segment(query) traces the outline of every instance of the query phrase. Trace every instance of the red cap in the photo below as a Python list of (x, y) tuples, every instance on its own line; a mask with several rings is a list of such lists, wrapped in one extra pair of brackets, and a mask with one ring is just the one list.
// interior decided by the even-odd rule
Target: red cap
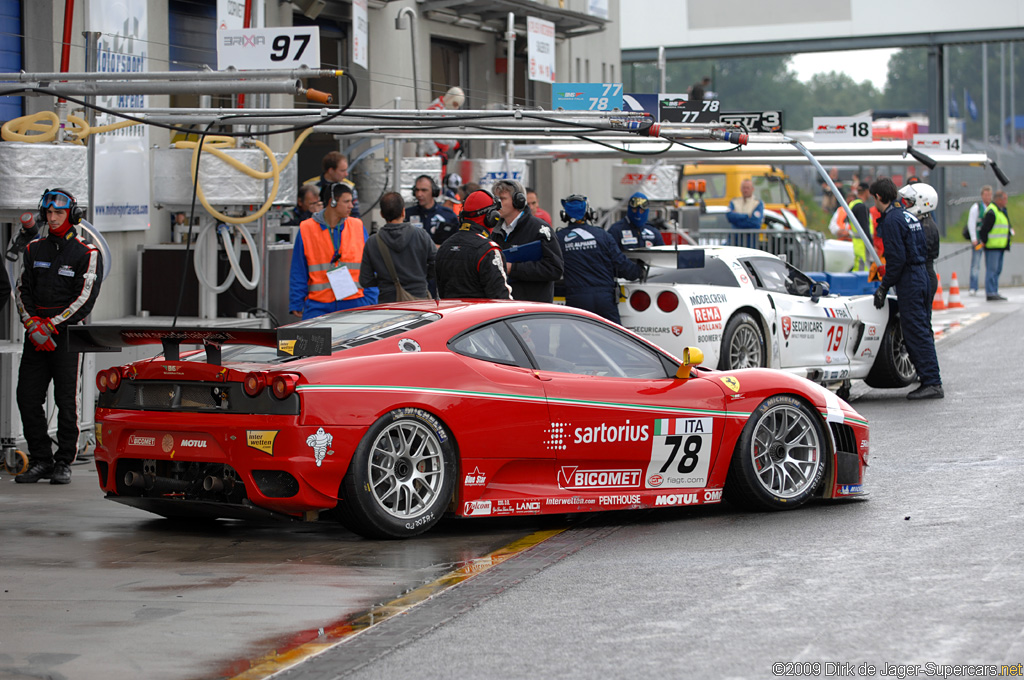
[(498, 207), (493, 195), (481, 189), (470, 194), (464, 202), (462, 211), (460, 216), (482, 226), (485, 226), (485, 218), (489, 209)]

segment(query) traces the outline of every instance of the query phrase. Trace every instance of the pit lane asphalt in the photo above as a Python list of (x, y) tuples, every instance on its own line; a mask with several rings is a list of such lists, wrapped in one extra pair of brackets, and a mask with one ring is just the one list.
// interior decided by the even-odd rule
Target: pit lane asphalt
[[(592, 515), (533, 548), (335, 645), (273, 677), (304, 680), (339, 677), (617, 677), (642, 673), (691, 677), (769, 678), (775, 661), (875, 663), (1016, 663), (1024, 661), (1024, 599), (1021, 587), (1021, 415), (1019, 339), (1024, 332), (1024, 290), (1009, 289), (1007, 304), (965, 298), (966, 310), (935, 313), (946, 400), (910, 404), (903, 390), (872, 390), (856, 382), (852, 401), (872, 424), (870, 502), (814, 505), (791, 513), (741, 514), (726, 506)], [(271, 526), (224, 522), (201, 528), (182, 527), (100, 498), (92, 465), (82, 465), (69, 487), (0, 483), (0, 603), (0, 678), (214, 678), (238, 676), (265, 656), (322, 642), (321, 629), (334, 627), (536, 530), (559, 528), (558, 518), (445, 522), (439, 530), (408, 542), (367, 542), (327, 524)]]
[(909, 402), (904, 397), (912, 388), (876, 391), (856, 382), (851, 401), (871, 422), (871, 459), (865, 482), (872, 498), (864, 502), (818, 503), (787, 513), (740, 513), (726, 506), (591, 515), (584, 523), (507, 562), (276, 677), (282, 680), (319, 680), (329, 678), (581, 678), (656, 677), (765, 679), (779, 676), (772, 664), (794, 662), (821, 665), (783, 668), (792, 677), (865, 677), (927, 676), (928, 664), (1024, 664), (1024, 596), (1021, 540), (1024, 535), (1024, 472), (1020, 340), (1024, 333), (1024, 289), (1008, 289), (1009, 302), (991, 303), (965, 296), (966, 309), (935, 312), (933, 319), (946, 396), (944, 400)]

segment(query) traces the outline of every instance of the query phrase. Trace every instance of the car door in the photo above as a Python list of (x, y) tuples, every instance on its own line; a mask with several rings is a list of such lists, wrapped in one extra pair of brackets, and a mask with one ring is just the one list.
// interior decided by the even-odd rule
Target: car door
[(813, 281), (797, 269), (776, 258), (754, 257), (744, 259), (743, 264), (751, 274), (756, 287), (765, 291), (771, 296), (777, 310), (780, 367), (786, 369), (805, 367), (822, 368), (826, 379), (838, 379), (848, 375), (849, 361), (847, 350), (852, 319), (845, 305), (833, 298), (820, 298), (816, 300), (811, 297)]
[(538, 375), (545, 388), (551, 420), (547, 441), (557, 459), (556, 484), (567, 492), (602, 492), (624, 494), (643, 489), (704, 487), (725, 428), (724, 387), (702, 377), (683, 381), (674, 377), (678, 367), (668, 358), (642, 342), (605, 323), (570, 315), (536, 315), (514, 319), (510, 324), (525, 340), (538, 366)]

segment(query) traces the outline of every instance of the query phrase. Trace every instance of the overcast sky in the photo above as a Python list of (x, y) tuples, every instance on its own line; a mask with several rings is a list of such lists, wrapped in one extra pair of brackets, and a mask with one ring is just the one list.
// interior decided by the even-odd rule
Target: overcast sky
[(835, 71), (845, 73), (858, 83), (869, 80), (880, 90), (884, 88), (889, 57), (898, 50), (892, 49), (876, 49), (842, 52), (806, 53), (793, 56), (792, 66), (799, 79), (805, 82), (814, 74)]

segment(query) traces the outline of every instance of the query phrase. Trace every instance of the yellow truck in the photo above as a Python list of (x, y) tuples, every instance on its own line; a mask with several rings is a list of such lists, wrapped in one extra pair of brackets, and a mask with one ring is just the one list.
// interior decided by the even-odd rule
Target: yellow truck
[(740, 182), (748, 178), (753, 180), (755, 195), (763, 201), (766, 209), (780, 211), (784, 209), (794, 214), (802, 224), (806, 225), (807, 219), (802, 207), (796, 199), (796, 194), (785, 173), (773, 166), (767, 165), (685, 165), (681, 179), (681, 196), (686, 197), (688, 184), (692, 180), (705, 180), (706, 190), (703, 197), (706, 205), (710, 206), (715, 205), (728, 206), (731, 199), (740, 196)]

